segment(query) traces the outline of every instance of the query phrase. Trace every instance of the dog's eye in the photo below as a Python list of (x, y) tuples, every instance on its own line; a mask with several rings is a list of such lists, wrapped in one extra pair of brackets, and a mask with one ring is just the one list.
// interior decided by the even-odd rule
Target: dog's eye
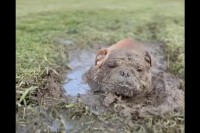
[(117, 66), (117, 63), (114, 61), (109, 61), (108, 60), (107, 65), (109, 68), (113, 68)]
[(140, 68), (138, 68), (137, 71), (141, 73), (143, 70)]

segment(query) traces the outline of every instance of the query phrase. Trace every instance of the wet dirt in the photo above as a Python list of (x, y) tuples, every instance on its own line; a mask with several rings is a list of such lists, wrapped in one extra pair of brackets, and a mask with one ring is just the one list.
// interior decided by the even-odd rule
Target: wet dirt
[(79, 99), (85, 103), (90, 109), (93, 113), (98, 114), (105, 111), (105, 108), (102, 103), (103, 101), (104, 96), (97, 94), (95, 96), (95, 94), (91, 92), (91, 88), (89, 86), (84, 80), (84, 73), (93, 65), (95, 61), (96, 51), (98, 50), (98, 46), (94, 46), (93, 48), (79, 49), (77, 49), (71, 52), (69, 56), (70, 61), (69, 66), (71, 69), (71, 70), (66, 76), (65, 84), (64, 85), (65, 93), (66, 97), (72, 101), (72, 102), (76, 102), (77, 99)]
[[(75, 50), (70, 53), (69, 58), (70, 61), (69, 66), (72, 70), (67, 74), (65, 81), (64, 87), (66, 91), (65, 95), (74, 97), (81, 94), (88, 94), (90, 90), (90, 88), (87, 83), (85, 83), (83, 75), (93, 64), (94, 66), (95, 61), (96, 51), (98, 50), (98, 46), (97, 46), (92, 49), (91, 48), (83, 49), (79, 49)], [(144, 43), (144, 44), (148, 49), (151, 55), (153, 55), (154, 65), (155, 65), (153, 68), (153, 73), (156, 73), (160, 71), (165, 71), (167, 67), (166, 66), (166, 61), (164, 60), (163, 45), (161, 44), (148, 43)]]
[(36, 94), (37, 95), (37, 99), (36, 99), (39, 104), (45, 106), (49, 107), (50, 106), (55, 105), (66, 100), (66, 96), (64, 94), (64, 90), (62, 86), (61, 87), (63, 75), (61, 74), (62, 75), (57, 74), (59, 73), (66, 70), (63, 69), (65, 68), (58, 68), (57, 71), (53, 70), (52, 69), (48, 70), (48, 74), (45, 70), (42, 76), (44, 77), (42, 78), (46, 80), (43, 87), (42, 85), (39, 90), (38, 88)]
[[(96, 51), (100, 48), (100, 45), (94, 46), (92, 48), (78, 49), (71, 51), (69, 58), (69, 66), (71, 69), (65, 77), (65, 82), (63, 87), (61, 86), (62, 76), (57, 75), (54, 71), (51, 71), (47, 77), (47, 83), (45, 87), (38, 92), (38, 97), (43, 105), (49, 105), (45, 107), (40, 106), (32, 108), (30, 107), (22, 109), (17, 113), (17, 124), (16, 132), (20, 133), (33, 132), (86, 132), (126, 132), (135, 131), (144, 126), (148, 126), (145, 121), (140, 123), (137, 121), (141, 118), (146, 118), (150, 115), (157, 116), (161, 115), (168, 111), (174, 111), (174, 109), (179, 109), (177, 105), (181, 106), (180, 108), (182, 112), (184, 100), (182, 88), (180, 86), (179, 79), (166, 72), (167, 67), (163, 52), (164, 46), (163, 44), (153, 43), (143, 43), (148, 48), (150, 53), (154, 58), (154, 66), (152, 72), (154, 75), (153, 79), (156, 90), (147, 96), (141, 96), (130, 98), (123, 97), (112, 94), (95, 93), (91, 92), (91, 88), (89, 86), (84, 80), (84, 73), (94, 64)], [(61, 108), (56, 109), (59, 103), (63, 104)], [(162, 93), (163, 90), (167, 90), (166, 93)], [(169, 95), (171, 96), (167, 98), (165, 94)], [(152, 130), (150, 126), (147, 130)], [(167, 120), (169, 118), (166, 118), (162, 121)], [(178, 119), (182, 119), (182, 115), (181, 117)]]
[(90, 89), (88, 85), (83, 81), (83, 77), (82, 77), (85, 72), (94, 64), (95, 59), (95, 55), (96, 51), (88, 48), (89, 49), (84, 49), (82, 50), (78, 49), (71, 52), (69, 56), (69, 60), (70, 60), (69, 66), (72, 70), (67, 74), (65, 82), (64, 87), (66, 91), (66, 95), (69, 96), (76, 96), (79, 94), (87, 94)]
[[(180, 80), (171, 74), (166, 72), (167, 67), (164, 55), (164, 45), (160, 43), (148, 43), (142, 42), (146, 47), (152, 56), (153, 58), (153, 67), (152, 71), (153, 79), (153, 91), (148, 94), (130, 98), (126, 98), (110, 94), (106, 94), (98, 93), (96, 94), (92, 93), (90, 88), (86, 82), (85, 84), (84, 77), (84, 73), (94, 64), (96, 51), (99, 49), (78, 49), (72, 52), (70, 56), (70, 62), (69, 64), (72, 69), (72, 71), (66, 75), (66, 82), (64, 86), (66, 91), (66, 95), (74, 100), (78, 98), (82, 100), (86, 105), (90, 107), (90, 109), (98, 113), (103, 112), (111, 105), (115, 102), (115, 106), (120, 106), (118, 112), (125, 112), (125, 114), (129, 113), (129, 115), (137, 112), (141, 112), (141, 115), (151, 114), (156, 115), (160, 115), (169, 111), (172, 111), (180, 107), (182, 110), (184, 102), (184, 98), (183, 91), (179, 89), (181, 88), (181, 84)], [(99, 86), (94, 86), (97, 87)]]

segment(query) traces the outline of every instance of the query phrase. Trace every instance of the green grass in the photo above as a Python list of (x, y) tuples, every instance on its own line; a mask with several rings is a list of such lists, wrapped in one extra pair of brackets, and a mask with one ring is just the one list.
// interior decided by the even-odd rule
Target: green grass
[[(31, 106), (37, 103), (37, 92), (44, 88), (47, 83), (47, 78), (50, 73), (58, 73), (61, 78), (64, 71), (69, 69), (67, 65), (68, 59), (68, 54), (70, 49), (78, 47), (86, 47), (99, 42), (103, 42), (106, 44), (111, 44), (124, 38), (129, 37), (144, 41), (148, 41), (163, 42), (166, 46), (165, 51), (168, 62), (168, 67), (169, 71), (181, 77), (184, 77), (184, 0), (153, 0), (149, 1), (145, 0), (102, 0), (104, 1), (82, 0), (17, 0), (16, 3), (16, 88), (17, 102), (20, 103)], [(59, 43), (59, 39), (70, 40), (74, 41), (76, 45), (74, 46), (64, 46)]]

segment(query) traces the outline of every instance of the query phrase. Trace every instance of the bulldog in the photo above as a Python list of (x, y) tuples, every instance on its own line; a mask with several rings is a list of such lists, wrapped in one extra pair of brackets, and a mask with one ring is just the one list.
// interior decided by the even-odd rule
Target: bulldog
[(151, 74), (152, 62), (152, 58), (149, 53), (143, 45), (138, 41), (130, 38), (126, 38), (107, 48), (103, 48), (97, 51), (95, 62), (93, 66), (86, 72), (86, 82), (89, 84), (93, 91), (99, 91), (117, 94), (117, 95), (121, 95), (130, 97), (136, 95), (145, 93), (151, 91), (151, 86), (152, 80)]

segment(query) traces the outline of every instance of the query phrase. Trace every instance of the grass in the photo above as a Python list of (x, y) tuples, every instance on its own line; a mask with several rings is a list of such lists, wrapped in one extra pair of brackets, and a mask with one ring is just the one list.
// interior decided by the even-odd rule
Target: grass
[[(105, 0), (101, 1), (85, 0), (41, 0), (17, 0), (16, 3), (16, 88), (17, 104), (31, 107), (37, 105), (39, 100), (39, 92), (45, 88), (48, 83), (50, 75), (55, 74), (57, 78), (62, 79), (64, 73), (69, 69), (67, 65), (69, 51), (77, 47), (87, 47), (100, 42), (107, 44), (111, 44), (126, 37), (132, 37), (139, 40), (161, 42), (166, 44), (165, 52), (168, 63), (168, 70), (177, 76), (184, 77), (184, 0), (153, 0), (149, 1), (141, 0)], [(72, 40), (77, 45), (71, 46), (63, 46), (59, 40)], [(63, 80), (58, 80), (58, 84), (62, 84)]]

